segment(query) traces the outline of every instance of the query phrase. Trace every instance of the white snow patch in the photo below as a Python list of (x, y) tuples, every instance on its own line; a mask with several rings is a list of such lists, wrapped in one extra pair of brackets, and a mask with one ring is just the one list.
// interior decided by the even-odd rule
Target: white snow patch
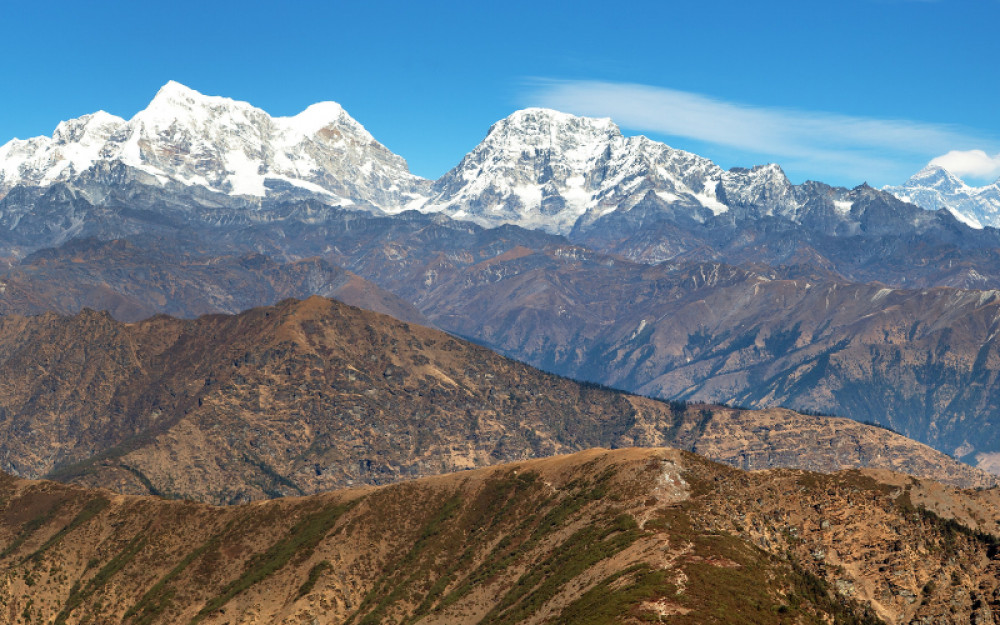
[(982, 223), (975, 217), (971, 215), (968, 215), (960, 211), (956, 208), (952, 206), (946, 206), (947, 210), (958, 220), (968, 226), (975, 229), (983, 229), (984, 227)]
[(871, 297), (871, 302), (875, 302), (879, 301), (885, 297), (893, 291), (888, 288), (881, 288)]
[(726, 205), (718, 201), (716, 194), (718, 186), (721, 182), (720, 180), (706, 180), (703, 191), (695, 196), (701, 204), (712, 211), (716, 215), (722, 214), (729, 210)]

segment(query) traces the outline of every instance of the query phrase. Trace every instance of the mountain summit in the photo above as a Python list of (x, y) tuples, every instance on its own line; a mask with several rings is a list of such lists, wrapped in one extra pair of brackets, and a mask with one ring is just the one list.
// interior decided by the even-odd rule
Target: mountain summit
[(565, 234), (580, 220), (591, 222), (610, 211), (628, 210), (649, 193), (657, 194), (666, 201), (683, 203), (695, 220), (727, 209), (717, 198), (716, 188), (723, 171), (709, 160), (641, 137), (624, 137), (612, 120), (579, 117), (547, 109), (533, 108), (518, 111), (493, 125), (485, 139), (454, 168), (434, 184), (434, 194), (422, 210), (441, 210), (454, 217), (492, 226), (509, 223)]
[(173, 182), (231, 196), (264, 197), (271, 190), (286, 188), (321, 197), (330, 204), (392, 207), (410, 202), (422, 180), (409, 173), (405, 161), (380, 144), (336, 102), (317, 103), (292, 117), (273, 117), (248, 103), (202, 94), (172, 80), (162, 87), (147, 107), (128, 121), (102, 112), (61, 123), (51, 138), (38, 137), (24, 141), (15, 139), (0, 148), (0, 198), (16, 185), (43, 186), (69, 180), (100, 163), (120, 163), (153, 177), (161, 184)]
[(986, 226), (1000, 227), (1000, 179), (991, 184), (980, 187), (970, 186), (949, 171), (938, 165), (929, 165), (915, 174), (902, 185), (885, 187), (884, 190), (904, 201), (913, 203), (929, 210), (945, 209), (962, 222), (971, 227), (980, 229)]

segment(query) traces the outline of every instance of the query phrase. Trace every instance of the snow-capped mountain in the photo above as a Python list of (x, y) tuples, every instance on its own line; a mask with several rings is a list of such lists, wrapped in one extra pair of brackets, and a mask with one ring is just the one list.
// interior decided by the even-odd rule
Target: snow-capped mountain
[[(493, 125), (485, 138), (453, 169), (433, 183), (410, 173), (403, 158), (390, 152), (335, 102), (318, 103), (292, 117), (275, 117), (247, 103), (200, 93), (172, 81), (159, 90), (147, 108), (126, 120), (101, 111), (59, 124), (52, 136), (10, 141), (0, 148), (0, 231), (11, 231), (13, 239), (0, 252), (18, 256), (41, 245), (53, 245), (78, 236), (117, 237), (154, 228), (185, 226), (220, 226), (291, 220), (315, 223), (325, 220), (335, 206), (393, 214), (413, 209), (492, 227), (507, 224), (581, 238), (598, 229), (621, 240), (663, 221), (686, 229), (746, 223), (772, 217), (836, 237), (906, 223), (918, 228), (933, 215), (908, 215), (901, 221), (884, 212), (879, 225), (864, 216), (857, 199), (869, 195), (815, 183), (794, 186), (776, 164), (724, 170), (710, 160), (640, 136), (626, 137), (610, 119), (585, 118), (537, 107), (519, 111)], [(648, 240), (642, 253), (627, 254), (652, 261), (673, 258), (677, 247)]]
[(905, 201), (913, 203), (930, 210), (946, 209), (958, 219), (973, 228), (981, 228), (985, 226), (1000, 227), (1000, 180), (982, 187), (970, 186), (949, 171), (937, 165), (929, 165), (907, 180), (903, 185), (885, 187), (884, 190)]
[[(453, 218), (470, 220), (489, 227), (509, 223), (561, 234), (588, 228), (608, 215), (627, 213), (640, 205), (648, 213), (651, 204), (672, 218), (700, 223), (738, 207), (743, 215), (754, 217), (778, 215), (795, 220), (810, 198), (803, 197), (776, 164), (726, 171), (707, 159), (640, 136), (626, 137), (611, 120), (579, 117), (551, 110), (534, 108), (516, 112), (493, 126), (484, 140), (453, 169), (433, 184), (433, 195), (419, 210), (444, 212)], [(852, 204), (845, 190), (833, 190), (830, 201), (847, 212)]]
[(409, 173), (405, 161), (380, 144), (336, 102), (316, 103), (293, 117), (273, 117), (249, 104), (222, 97), (206, 96), (173, 81), (161, 88), (148, 107), (127, 121), (101, 111), (59, 124), (53, 136), (11, 141), (0, 148), (0, 198), (16, 185), (43, 187), (57, 182), (70, 180), (98, 164), (119, 163), (155, 178), (161, 183), (177, 183), (231, 196), (265, 197), (273, 189), (290, 189), (316, 195), (331, 204), (396, 208), (415, 199), (426, 182)]
[[(701, 223), (736, 206), (794, 218), (801, 204), (784, 174), (776, 165), (726, 171), (707, 159), (640, 136), (626, 137), (610, 119), (593, 119), (537, 108), (519, 111), (493, 125), (485, 139), (456, 166), (433, 184), (409, 173), (404, 160), (381, 145), (335, 102), (318, 103), (293, 117), (273, 117), (247, 103), (200, 93), (171, 81), (160, 90), (147, 108), (126, 121), (103, 111), (61, 123), (52, 136), (12, 141), (0, 148), (0, 198), (16, 186), (44, 188), (59, 182), (87, 181), (85, 196), (100, 203), (105, 197), (93, 191), (95, 180), (131, 178), (143, 185), (161, 185), (176, 195), (179, 189), (197, 190), (194, 203), (226, 205), (224, 196), (252, 200), (281, 195), (282, 199), (308, 197), (330, 204), (397, 213), (407, 209), (439, 213), (488, 226), (511, 224), (563, 234), (652, 201), (675, 217)], [(8, 223), (21, 218), (17, 208)]]
[(442, 211), (455, 218), (466, 219), (490, 226), (510, 223), (565, 234), (581, 219), (592, 221), (606, 212), (629, 209), (650, 190), (671, 201), (686, 204), (694, 216), (727, 210), (716, 198), (715, 189), (721, 170), (710, 161), (640, 137), (625, 137), (611, 120), (580, 117), (545, 109), (536, 108), (519, 111), (493, 125), (485, 139), (454, 168), (434, 184), (432, 196), (421, 210)]
[(432, 196), (421, 210), (440, 210), (455, 218), (466, 219), (489, 226), (511, 223), (558, 233), (567, 233), (578, 223), (590, 223), (610, 212), (630, 210), (650, 192), (669, 204), (681, 206), (697, 222), (728, 209), (718, 198), (717, 188), (726, 173), (709, 160), (639, 136), (626, 138), (611, 120), (579, 117), (551, 110), (534, 108), (517, 112), (492, 126), (486, 138), (453, 169), (435, 183)]

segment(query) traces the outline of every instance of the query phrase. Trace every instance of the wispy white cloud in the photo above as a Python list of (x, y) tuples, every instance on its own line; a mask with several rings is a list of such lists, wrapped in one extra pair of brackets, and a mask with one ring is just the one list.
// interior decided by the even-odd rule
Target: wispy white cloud
[(784, 108), (754, 106), (666, 88), (634, 84), (591, 81), (538, 80), (530, 84), (525, 100), (527, 104), (552, 108), (580, 115), (612, 118), (618, 124), (631, 130), (692, 139), (775, 160), (787, 169), (797, 169), (810, 177), (827, 180), (830, 176), (889, 183), (912, 173), (930, 158), (948, 151), (982, 146), (984, 142), (970, 132), (955, 126), (900, 120), (877, 119)]
[(1000, 177), (1000, 153), (993, 156), (988, 155), (984, 150), (976, 150), (963, 151), (954, 150), (930, 160), (930, 164), (940, 166), (960, 177), (966, 176), (981, 179), (995, 179)]

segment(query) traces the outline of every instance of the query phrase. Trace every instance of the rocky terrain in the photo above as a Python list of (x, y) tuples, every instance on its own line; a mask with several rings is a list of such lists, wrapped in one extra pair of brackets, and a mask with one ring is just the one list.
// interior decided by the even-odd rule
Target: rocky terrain
[[(996, 290), (895, 289), (879, 284), (854, 284), (843, 281), (835, 271), (806, 265), (775, 268), (760, 264), (744, 268), (715, 263), (663, 263), (652, 266), (594, 252), (558, 237), (512, 227), (485, 229), (416, 215), (371, 218), (354, 215), (336, 235), (332, 229), (311, 229), (302, 235), (303, 245), (314, 251), (334, 237), (339, 245), (325, 256), (412, 302), (437, 325), (544, 369), (645, 394), (761, 407), (778, 405), (875, 421), (975, 463), (989, 459), (1000, 443), (992, 438), (997, 392), (993, 336), (998, 316)], [(253, 232), (248, 238), (265, 251), (269, 241), (300, 236), (298, 231), (271, 225)]]
[[(9, 264), (0, 281), (0, 312), (7, 314), (109, 310), (117, 320), (138, 321), (158, 312), (187, 317), (271, 304), (286, 297), (328, 296), (456, 333), (547, 370), (658, 397), (766, 407), (782, 406), (878, 422), (982, 467), (998, 467), (995, 335), (996, 287), (1000, 286), (1000, 236), (995, 229), (971, 227), (947, 210), (929, 211), (865, 185), (846, 190), (815, 182), (793, 185), (776, 165), (726, 171), (701, 157), (640, 137), (626, 137), (613, 123), (540, 109), (521, 110), (498, 122), (460, 164), (436, 182), (417, 178), (338, 105), (324, 102), (288, 119), (275, 117), (246, 103), (206, 96), (171, 82), (130, 121), (101, 113), (62, 123), (51, 137), (11, 142), (0, 148), (0, 254)], [(137, 450), (115, 447), (148, 431), (159, 413), (116, 398), (95, 422), (87, 411), (67, 415), (91, 434), (14, 457), (7, 469), (37, 476), (114, 448), (117, 457)], [(169, 430), (197, 394), (185, 378), (183, 390), (128, 391), (170, 407)], [(51, 399), (25, 400), (13, 392), (2, 419), (11, 424)], [(112, 398), (123, 384), (112, 368), (96, 375)], [(419, 466), (394, 467), (376, 479), (423, 474)], [(299, 492), (274, 480), (249, 494)], [(521, 457), (487, 447), (473, 453), (499, 460)], [(286, 457), (281, 475), (307, 471)], [(117, 477), (136, 490), (148, 476)], [(150, 373), (139, 357), (123, 370)], [(175, 493), (165, 475), (152, 488)], [(344, 485), (348, 473), (316, 482)], [(21, 441), (41, 435), (22, 424)], [(64, 413), (50, 409), (45, 418), (57, 422)], [(183, 333), (162, 319), (172, 338)]]
[(474, 470), (384, 487), (357, 489), (222, 508), (3, 477), (0, 481), (0, 605), (6, 622), (115, 623), (571, 623), (753, 623), (993, 623), (1000, 606), (997, 557), (1000, 504), (996, 491), (963, 491), (888, 472), (850, 471), (828, 475), (786, 470), (746, 473), (668, 448), (598, 451)]
[(565, 246), (538, 252), (522, 249), (462, 267), (439, 261), (422, 270), (432, 284), (390, 285), (416, 304), (438, 326), (479, 341), (543, 369), (659, 397), (742, 404), (757, 407), (780, 405), (877, 421), (961, 457), (1000, 449), (989, 425), (1000, 416), (996, 412), (998, 358), (994, 341), (1000, 309), (997, 292), (946, 289), (906, 290), (819, 280), (812, 276), (791, 278), (773, 270), (753, 271), (717, 264), (641, 266)]
[(810, 417), (779, 409), (758, 413), (720, 407), (665, 403), (580, 383), (544, 373), (448, 335), (318, 297), (288, 301), (233, 316), (215, 315), (186, 321), (160, 316), (135, 324), (118, 323), (106, 313), (87, 310), (72, 316), (0, 317), (0, 461), (5, 471), (28, 477), (46, 476), (133, 493), (150, 493), (220, 503), (311, 493), (351, 485), (374, 484), (602, 446), (677, 445), (746, 468), (789, 466), (829, 471), (860, 466), (889, 468), (965, 486), (991, 486), (994, 478), (890, 431), (845, 419)]

